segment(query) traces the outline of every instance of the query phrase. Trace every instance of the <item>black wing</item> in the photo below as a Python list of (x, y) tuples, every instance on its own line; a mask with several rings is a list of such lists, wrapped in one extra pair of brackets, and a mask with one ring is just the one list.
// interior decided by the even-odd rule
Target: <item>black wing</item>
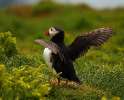
[(45, 48), (49, 48), (52, 52), (52, 53), (57, 54), (59, 54), (61, 60), (63, 61), (64, 60), (64, 56), (63, 55), (60, 51), (60, 49), (55, 43), (51, 42), (47, 42), (42, 39), (39, 39), (35, 40), (35, 43), (39, 44), (45, 47)]
[(90, 47), (93, 46), (97, 47), (99, 46), (109, 39), (110, 36), (111, 38), (112, 33), (112, 29), (110, 28), (100, 28), (98, 29), (97, 29), (91, 32), (87, 33), (85, 34), (87, 35), (83, 35), (82, 37), (82, 35), (77, 37), (72, 43), (69, 47), (68, 45), (68, 51), (69, 49), (68, 53), (71, 59), (74, 60), (87, 52)]

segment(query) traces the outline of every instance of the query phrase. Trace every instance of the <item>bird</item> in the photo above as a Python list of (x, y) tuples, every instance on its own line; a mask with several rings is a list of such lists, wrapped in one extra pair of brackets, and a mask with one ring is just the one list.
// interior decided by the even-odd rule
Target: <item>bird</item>
[[(107, 27), (95, 29), (93, 31), (87, 32), (83, 34), (78, 35), (70, 45), (65, 45), (64, 40), (65, 34), (64, 30), (57, 27), (50, 27), (47, 32), (45, 32), (46, 35), (50, 37), (50, 41), (47, 41), (43, 39), (36, 39), (35, 42), (36, 43), (41, 45), (45, 47), (43, 54), (44, 59), (47, 65), (51, 68), (53, 68), (56, 73), (60, 73), (59, 76), (64, 79), (67, 79), (68, 81), (72, 81), (76, 83), (81, 84), (81, 80), (78, 77), (75, 70), (74, 65), (75, 60), (80, 57), (87, 53), (90, 48), (93, 47), (99, 47), (103, 44), (111, 37), (113, 32), (112, 29), (113, 28)], [(60, 79), (58, 77), (58, 83), (60, 83)]]

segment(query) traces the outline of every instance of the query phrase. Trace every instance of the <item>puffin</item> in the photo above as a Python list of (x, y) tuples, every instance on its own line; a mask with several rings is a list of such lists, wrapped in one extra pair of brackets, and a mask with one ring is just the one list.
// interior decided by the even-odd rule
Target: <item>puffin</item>
[(47, 41), (43, 39), (37, 39), (36, 38), (35, 43), (42, 45), (45, 48), (43, 52), (43, 57), (46, 63), (50, 68), (54, 69), (55, 72), (59, 74), (60, 77), (58, 79), (58, 85), (60, 82), (60, 78), (66, 79), (66, 80), (75, 82), (76, 83), (80, 84), (81, 82), (81, 81), (78, 77), (75, 70), (74, 66), (73, 62), (74, 63), (76, 59), (82, 56), (92, 47), (99, 47), (111, 37), (113, 32), (112, 33), (112, 28), (108, 27), (104, 28), (93, 29), (95, 30), (81, 34), (75, 38), (73, 42), (69, 45), (66, 45), (64, 42), (64, 40), (65, 32), (61, 29), (57, 27), (50, 27), (48, 31), (44, 33), (50, 38), (50, 41)]

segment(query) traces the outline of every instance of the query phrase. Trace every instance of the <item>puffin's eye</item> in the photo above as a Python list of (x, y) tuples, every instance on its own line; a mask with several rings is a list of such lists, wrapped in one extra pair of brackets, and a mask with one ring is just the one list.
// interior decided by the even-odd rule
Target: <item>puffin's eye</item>
[(53, 31), (52, 27), (51, 30), (52, 31)]

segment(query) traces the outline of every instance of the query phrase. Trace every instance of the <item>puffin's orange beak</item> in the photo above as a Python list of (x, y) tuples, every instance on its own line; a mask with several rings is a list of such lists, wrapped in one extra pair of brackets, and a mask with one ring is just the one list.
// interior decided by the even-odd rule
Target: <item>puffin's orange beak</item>
[(49, 36), (49, 32), (47, 32), (49, 31), (45, 32), (45, 35)]

